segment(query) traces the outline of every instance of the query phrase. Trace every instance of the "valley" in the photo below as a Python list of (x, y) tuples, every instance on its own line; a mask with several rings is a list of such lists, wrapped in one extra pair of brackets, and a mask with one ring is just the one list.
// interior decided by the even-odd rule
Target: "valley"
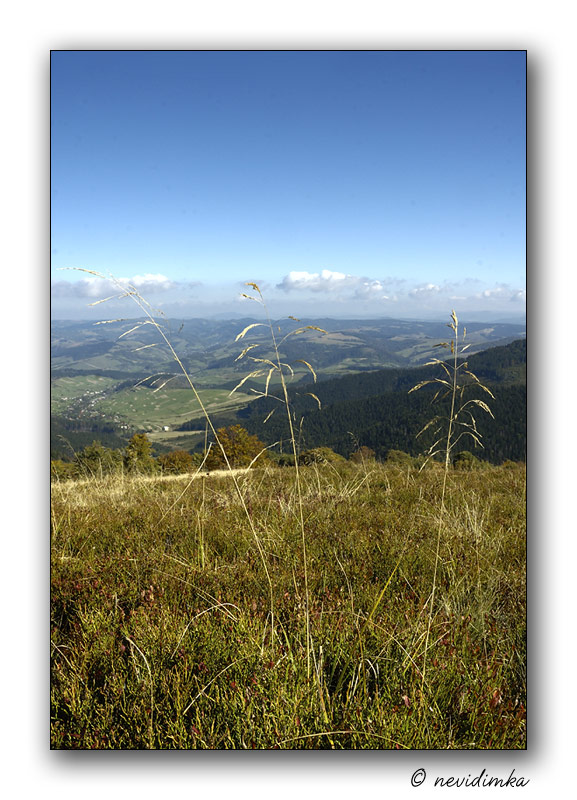
[[(146, 432), (158, 453), (178, 449), (194, 450), (204, 443), (205, 421), (203, 412), (178, 364), (153, 324), (145, 320), (120, 320), (107, 323), (56, 321), (52, 323), (51, 362), (51, 411), (55, 433), (51, 441), (52, 457), (63, 457), (91, 438), (101, 439), (103, 433), (125, 442), (136, 432)], [(447, 337), (446, 323), (405, 320), (298, 320), (290, 318), (273, 322), (273, 330), (289, 383), (292, 399), (320, 430), (308, 436), (316, 444), (319, 436), (326, 436), (339, 452), (347, 450), (346, 437), (334, 421), (319, 423), (323, 414), (310, 397), (303, 407), (302, 395), (313, 394), (327, 407), (338, 402), (352, 403), (383, 392), (395, 392), (397, 404), (408, 407), (406, 393), (427, 361), (438, 355), (438, 343)], [(240, 423), (255, 431), (271, 411), (271, 402), (260, 395), (279, 393), (278, 373), (270, 373), (268, 362), (276, 360), (269, 328), (257, 319), (164, 321), (160, 324), (190, 377), (209, 416), (220, 424)], [(470, 356), (525, 338), (524, 323), (465, 323)], [(273, 419), (263, 437), (269, 443), (283, 434)], [(351, 417), (365, 417), (368, 411), (357, 407)], [(237, 341), (239, 334), (251, 326), (245, 337)]]

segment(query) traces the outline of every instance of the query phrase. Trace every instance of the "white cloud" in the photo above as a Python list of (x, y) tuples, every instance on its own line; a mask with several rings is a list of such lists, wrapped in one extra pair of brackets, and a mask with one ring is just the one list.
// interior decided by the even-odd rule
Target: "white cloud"
[(153, 274), (147, 273), (144, 275), (137, 275), (129, 279), (119, 278), (120, 283), (125, 284), (130, 284), (141, 290), (150, 291), (165, 291), (174, 287), (175, 283), (165, 276), (161, 274)]
[[(431, 281), (410, 285), (406, 279), (388, 277), (383, 279), (378, 279), (325, 269), (319, 272), (297, 271), (290, 271), (276, 287), (285, 292), (300, 292), (304, 295), (323, 294), (331, 304), (355, 303), (359, 302), (368, 303), (376, 309), (378, 304), (387, 303), (388, 308), (403, 306), (408, 311), (416, 306), (431, 312), (436, 309), (440, 310), (457, 302), (462, 307), (474, 310), (483, 307), (490, 309), (503, 309), (511, 302), (521, 303), (525, 301), (525, 290), (511, 287), (505, 284), (484, 287), (478, 279), (469, 279), (459, 282), (446, 282), (438, 284)], [(320, 298), (314, 302), (322, 302)]]
[[(387, 276), (382, 278), (361, 276), (334, 270), (324, 269), (317, 272), (291, 271), (276, 286), (257, 280), (267, 300), (267, 306), (273, 315), (294, 314), (298, 316), (323, 314), (328, 316), (384, 314), (406, 316), (442, 316), (453, 307), (459, 315), (471, 313), (521, 314), (525, 309), (525, 287), (502, 284), (489, 285), (473, 279), (435, 283), (433, 279), (416, 283), (404, 278)], [(220, 313), (241, 311), (250, 315), (258, 312), (257, 306), (241, 295), (253, 295), (253, 290), (243, 282), (215, 286), (188, 281), (175, 281), (160, 273), (143, 273), (114, 281), (84, 273), (81, 280), (55, 282), (52, 286), (52, 313), (54, 317), (69, 318), (90, 313), (83, 310), (96, 301), (121, 295), (130, 283), (146, 299), (150, 299), (154, 307), (180, 315), (185, 314), (188, 307), (190, 316), (210, 315), (214, 309)], [(122, 306), (122, 314), (126, 315), (134, 304), (124, 300), (111, 300)]]
[(485, 299), (494, 299), (505, 300), (514, 302), (519, 301), (525, 302), (526, 298), (526, 290), (513, 289), (509, 286), (504, 284), (500, 285), (489, 289), (487, 289), (476, 295), (477, 297)]
[(110, 281), (92, 277), (82, 279), (78, 281), (67, 281), (65, 280), (53, 282), (51, 286), (52, 298), (76, 297), (81, 298), (96, 298), (101, 296), (106, 293), (110, 294), (119, 292), (118, 287), (114, 287)]
[(385, 293), (385, 284), (379, 280), (347, 274), (340, 272), (325, 269), (318, 273), (313, 273), (305, 271), (292, 271), (286, 275), (277, 287), (287, 292), (292, 291), (306, 291), (330, 293), (337, 293), (348, 292), (350, 297), (358, 299), (388, 299)]
[(381, 281), (362, 278), (356, 287), (355, 296), (359, 298), (368, 299), (375, 298), (384, 300), (389, 299), (387, 295), (384, 294), (385, 288), (384, 284)]
[(118, 278), (114, 280), (93, 276), (76, 281), (57, 281), (52, 283), (51, 290), (53, 298), (73, 297), (94, 299), (121, 294), (123, 290), (131, 286), (146, 295), (164, 292), (177, 288), (178, 284), (162, 274), (155, 274), (148, 273), (127, 278)]
[(428, 283), (415, 287), (409, 291), (409, 296), (416, 298), (421, 298), (434, 295), (440, 292), (440, 288), (437, 284)]
[(491, 287), (479, 288), (479, 281), (468, 279), (462, 282), (438, 285), (434, 283), (425, 283), (415, 286), (407, 292), (407, 297), (413, 302), (418, 301), (421, 308), (436, 309), (442, 310), (444, 304), (457, 304), (461, 308), (468, 311), (481, 311), (479, 310), (505, 312), (511, 302), (519, 304), (524, 303), (526, 298), (525, 289), (513, 288), (506, 284), (498, 284)]
[(352, 276), (348, 276), (343, 273), (325, 269), (318, 273), (312, 273), (305, 271), (292, 271), (286, 276), (278, 287), (286, 291), (299, 290), (304, 289), (317, 292), (330, 291), (350, 284), (351, 280), (355, 280)]
[(480, 293), (480, 296), (485, 298), (498, 297), (503, 297), (507, 291), (502, 287), (496, 287), (498, 288), (488, 289)]

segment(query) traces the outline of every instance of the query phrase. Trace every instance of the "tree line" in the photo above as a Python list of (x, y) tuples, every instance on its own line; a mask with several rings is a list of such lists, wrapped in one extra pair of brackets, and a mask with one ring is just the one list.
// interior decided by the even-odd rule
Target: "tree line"
[(56, 458), (51, 460), (51, 472), (53, 479), (99, 477), (118, 474), (165, 475), (189, 473), (199, 468), (210, 470), (225, 468), (229, 466), (233, 468), (251, 466), (263, 463), (269, 457), (266, 445), (239, 425), (218, 429), (217, 434), (220, 446), (215, 441), (209, 442), (205, 452), (195, 452), (179, 449), (166, 453), (155, 455), (152, 444), (145, 433), (134, 434), (125, 448), (108, 448), (97, 439), (77, 452), (71, 462)]
[[(295, 458), (291, 447), (283, 449), (282, 445), (273, 449), (240, 425), (233, 425), (216, 430), (218, 440), (209, 441), (207, 447), (200, 452), (193, 452), (182, 449), (158, 455), (154, 454), (153, 445), (144, 433), (135, 434), (123, 449), (106, 447), (97, 439), (76, 453), (73, 461), (51, 460), (51, 480), (98, 478), (114, 475), (174, 475), (191, 473), (201, 469), (207, 472), (220, 469), (257, 467), (269, 463), (281, 468), (294, 466)], [(426, 461), (422, 455), (413, 455), (397, 448), (390, 448), (381, 456), (372, 448), (350, 438), (347, 457), (328, 446), (321, 445), (301, 450), (298, 454), (298, 463), (302, 466), (323, 463), (337, 464), (347, 461), (366, 465), (377, 460), (405, 467), (422, 467)], [(480, 469), (487, 464), (467, 450), (455, 454), (452, 465), (457, 469)]]

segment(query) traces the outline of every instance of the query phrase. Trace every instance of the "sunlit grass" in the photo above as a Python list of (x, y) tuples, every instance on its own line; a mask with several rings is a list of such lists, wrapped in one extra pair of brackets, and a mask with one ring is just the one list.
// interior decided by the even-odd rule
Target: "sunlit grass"
[(428, 622), (425, 608), (435, 568), (436, 524), (442, 473), (373, 465), (368, 479), (362, 467), (346, 463), (336, 468), (319, 464), (301, 469), (301, 493), (307, 533), (309, 609), (314, 666), (323, 692), (307, 676), (301, 543), (292, 470), (267, 468), (236, 477), (269, 564), (278, 635), (271, 636), (269, 590), (246, 512), (230, 477), (213, 475), (195, 480), (182, 496), (182, 481), (129, 478), (53, 486), (52, 581), (52, 746), (91, 748), (517, 748), (525, 746), (525, 547), (524, 468), (520, 466), (450, 473), (447, 490), (447, 533), (441, 545), (426, 678), (428, 705), (424, 716), (418, 714), (423, 646)]

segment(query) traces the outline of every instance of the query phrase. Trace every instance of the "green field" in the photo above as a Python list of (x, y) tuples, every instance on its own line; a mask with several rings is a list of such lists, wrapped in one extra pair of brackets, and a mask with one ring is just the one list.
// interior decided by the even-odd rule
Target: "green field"
[(102, 392), (114, 386), (118, 381), (115, 379), (95, 374), (89, 374), (85, 376), (63, 377), (56, 377), (51, 380), (51, 408), (54, 413), (59, 413), (67, 409), (72, 401), (82, 397), (89, 392)]
[[(116, 417), (123, 420), (129, 420), (131, 425), (142, 430), (160, 430), (165, 426), (174, 427), (196, 416), (202, 416), (202, 411), (191, 389), (164, 389), (157, 391), (141, 386), (112, 393), (94, 403), (94, 410), (108, 418)], [(228, 391), (219, 389), (199, 389), (199, 395), (207, 411), (213, 416), (246, 404), (253, 397), (239, 392), (230, 397)]]

